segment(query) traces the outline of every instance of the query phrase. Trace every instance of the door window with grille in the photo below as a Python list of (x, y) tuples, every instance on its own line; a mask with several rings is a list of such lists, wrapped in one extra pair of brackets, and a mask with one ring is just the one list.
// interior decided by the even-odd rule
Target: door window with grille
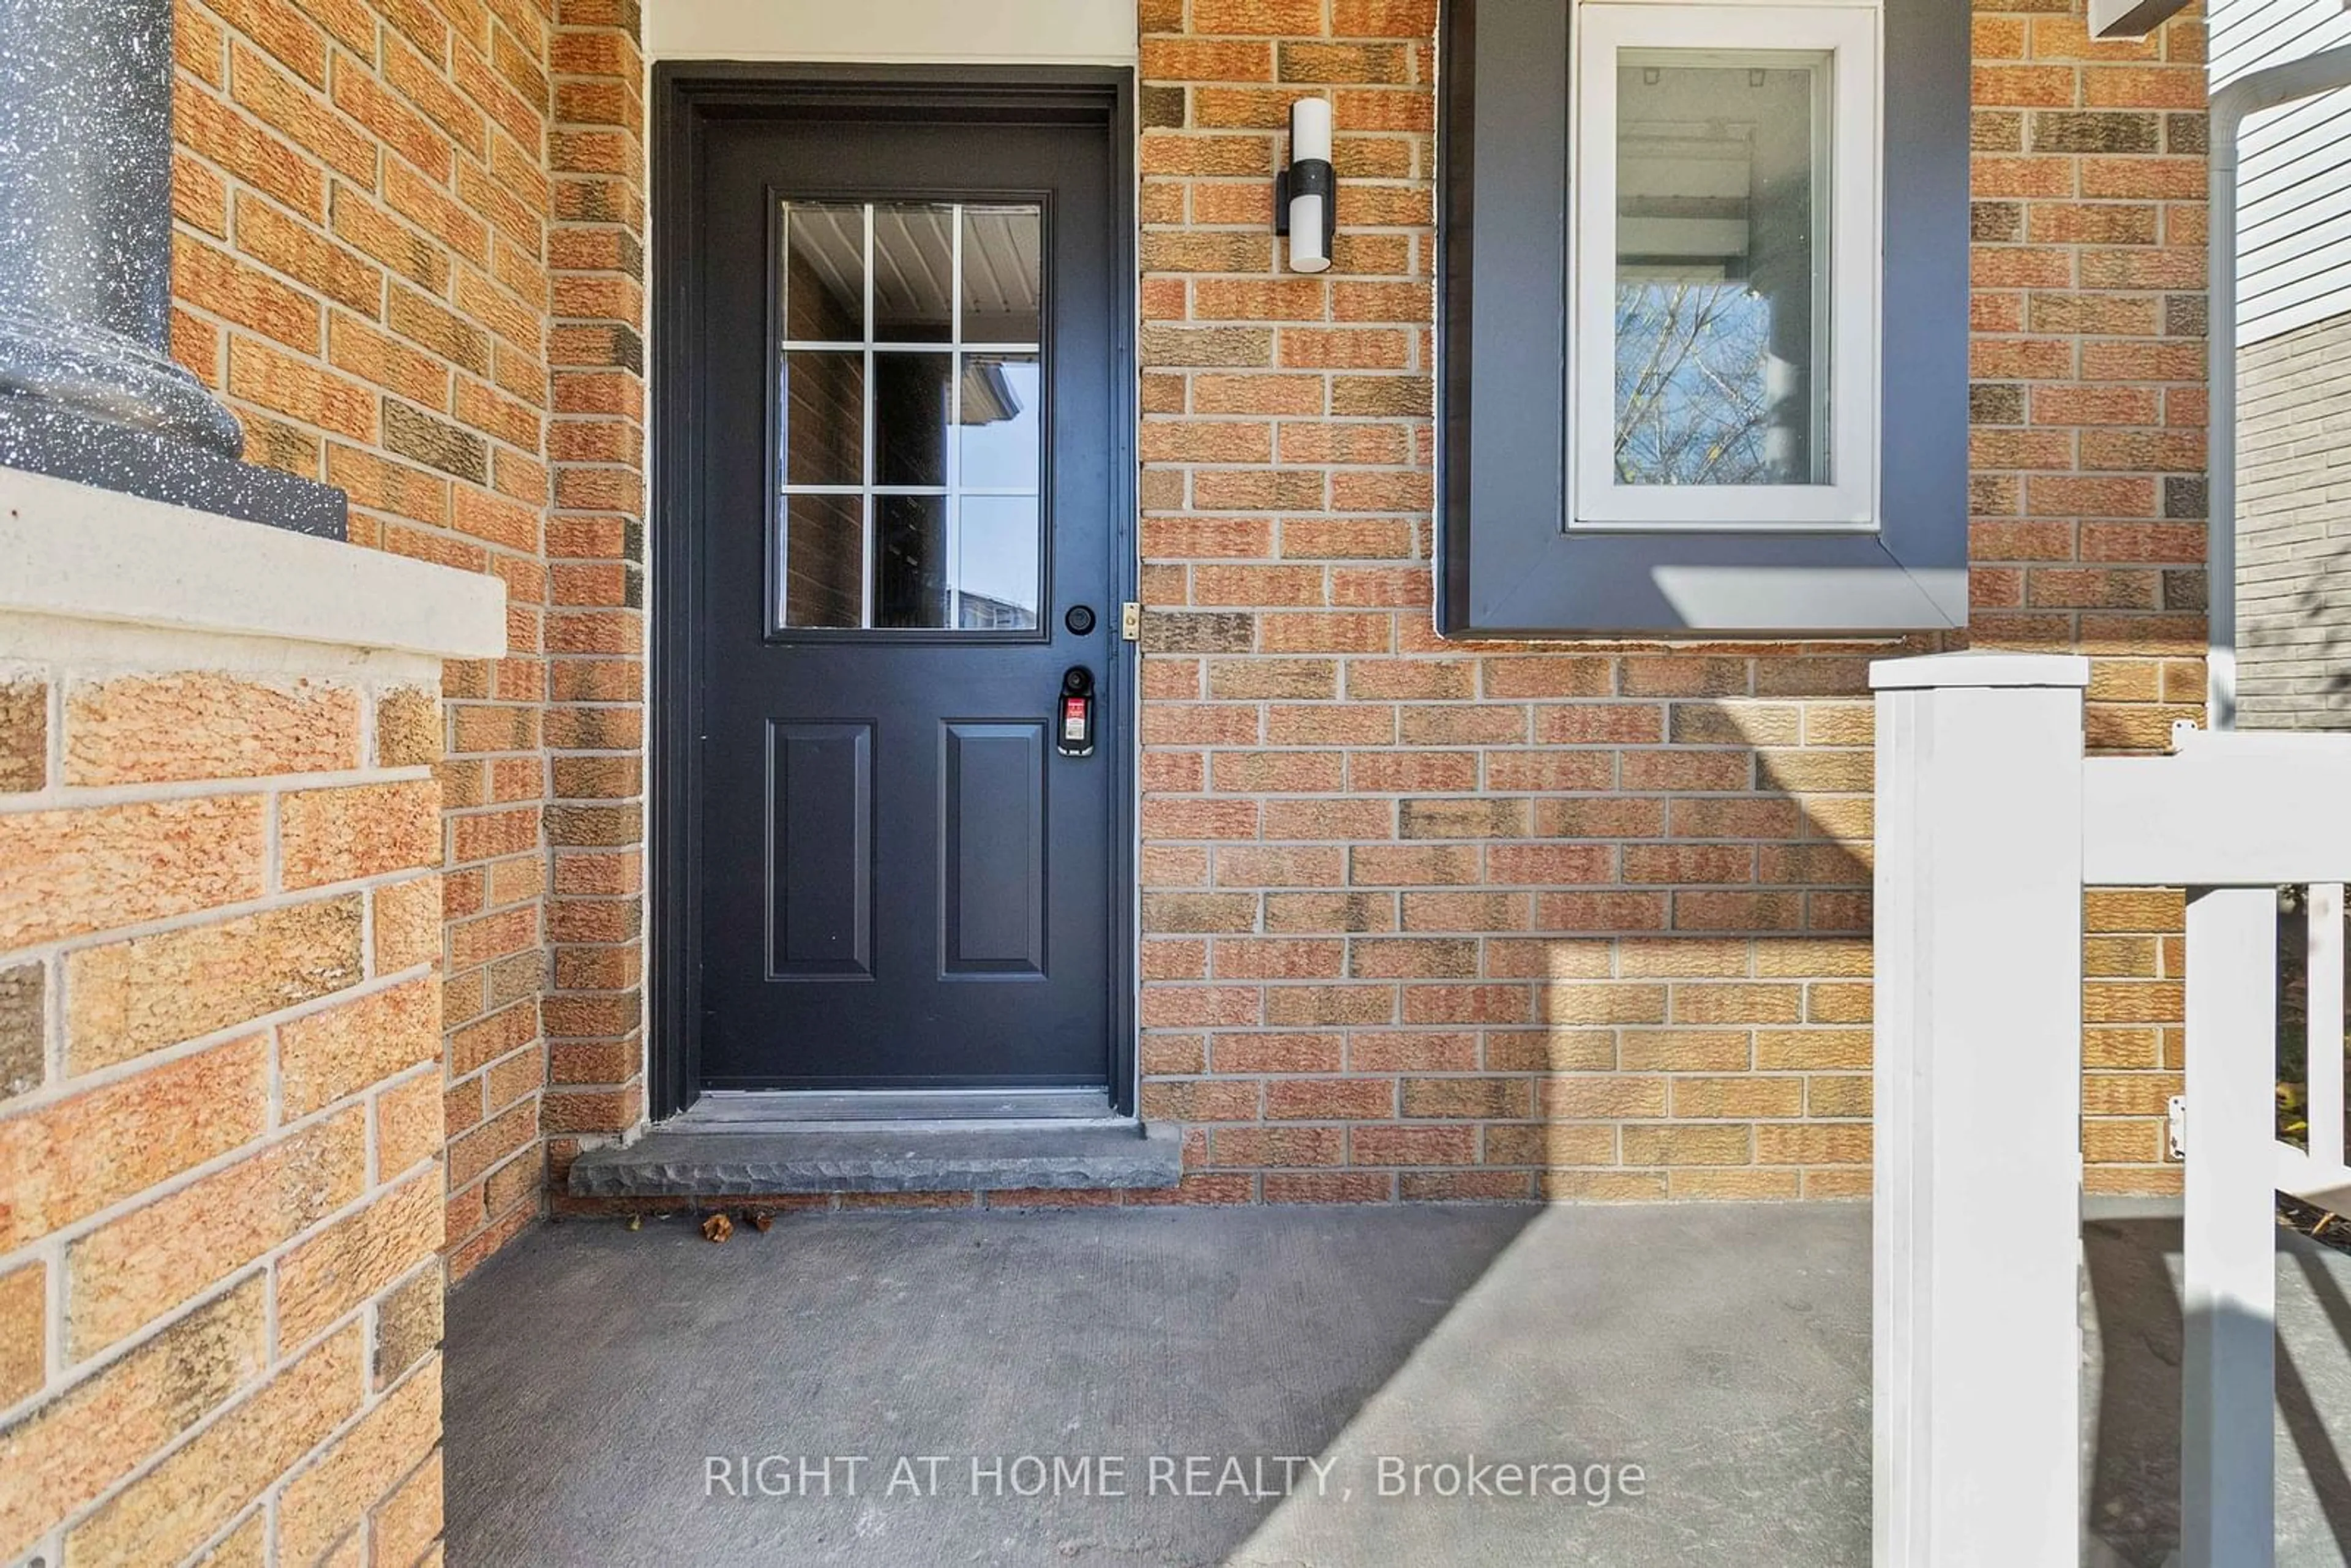
[(778, 226), (777, 509), (771, 563), (776, 631), (1034, 632), (1039, 628), (1045, 559), (1042, 204), (1016, 203), (844, 202), (784, 202)]

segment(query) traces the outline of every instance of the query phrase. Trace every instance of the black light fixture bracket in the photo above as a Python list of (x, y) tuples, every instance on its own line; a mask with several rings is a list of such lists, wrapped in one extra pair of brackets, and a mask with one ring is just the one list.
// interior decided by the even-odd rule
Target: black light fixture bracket
[(1319, 159), (1302, 159), (1276, 172), (1274, 199), (1274, 233), (1284, 237), (1290, 233), (1290, 203), (1295, 196), (1320, 194), (1322, 198), (1324, 256), (1328, 256), (1335, 241), (1335, 175), (1332, 162)]

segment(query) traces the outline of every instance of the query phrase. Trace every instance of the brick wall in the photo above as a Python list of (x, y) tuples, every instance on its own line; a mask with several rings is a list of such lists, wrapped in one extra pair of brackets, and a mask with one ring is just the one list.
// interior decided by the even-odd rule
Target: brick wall
[[(1867, 1180), (1869, 722), (1862, 644), (1446, 644), (1429, 632), (1432, 0), (1142, 0), (1144, 1114), (1187, 1127), (1187, 1199), (1839, 1195)], [(627, 0), (410, 6), (187, 1), (182, 34), (182, 352), (252, 420), (256, 455), (349, 486), (361, 541), (500, 573), (514, 590), (514, 657), (450, 671), (448, 992), (453, 1263), (465, 1270), (538, 1212), (542, 1136), (557, 1156), (643, 1116), (644, 119), (636, 8)], [(2197, 707), (2202, 632), (2201, 23), (2186, 18), (2147, 45), (2093, 45), (2063, 5), (1978, 12), (1974, 541), (1977, 642), (2092, 652), (2095, 742), (2144, 748)], [(2089, 1140), (2104, 1186), (2162, 1186), (2158, 1121), (2179, 1066), (2177, 897), (2093, 903)], [(1267, 229), (1269, 184), (1289, 98), (1307, 90), (1337, 105), (1342, 233), (1332, 274), (1286, 275)]]
[[(1860, 645), (1447, 644), (1429, 632), (1432, 0), (1143, 0), (1144, 1113), (1187, 1125), (1186, 1197), (1203, 1200), (1854, 1195), (1868, 1185), (1870, 721)], [(2153, 747), (2200, 696), (2202, 617), (2202, 28), (2184, 19), (2147, 45), (2095, 46), (2063, 4), (1978, 13), (1974, 635), (1979, 643), (2084, 649), (2098, 656), (2090, 723), (2100, 746)], [(2179, 1067), (2178, 898), (2148, 894), (2092, 901), (2089, 1144), (2103, 1186), (2161, 1186), (2158, 1123)], [(1341, 233), (1329, 275), (1285, 275), (1267, 228), (1268, 191), (1289, 99), (1304, 91), (1334, 100)]]
[[(1980, 5), (1976, 23), (1971, 632), (1979, 644), (2079, 649), (2094, 659), (2086, 723), (2094, 747), (2161, 750), (2175, 720), (2201, 720), (2204, 692), (2206, 152), (2204, 22), (2194, 9), (2144, 42), (2091, 43), (2075, 8)], [(2184, 912), (2179, 894), (2104, 892), (2086, 900), (2085, 1145), (2093, 1190), (2176, 1189), (2179, 1167), (2160, 1164), (2165, 1099), (2181, 1089)]]
[(545, 810), (551, 639), (561, 616), (549, 614), (549, 129), (553, 19), (537, 0), (444, 0), (433, 5), (350, 0), (182, 0), (177, 15), (175, 352), (246, 421), (249, 457), (337, 484), (350, 493), (354, 542), (501, 577), (510, 591), (509, 657), (447, 669), (447, 757), (438, 769), (444, 804), (449, 1248), (461, 1274), (540, 1209), (539, 1104), (547, 1070), (540, 1010), (547, 970)]
[(550, 989), (544, 1005), (552, 1078), (542, 1122), (559, 1156), (583, 1134), (623, 1132), (643, 1117), (643, 997), (645, 857), (644, 367), (645, 117), (640, 16), (635, 0), (559, 0), (554, 59), (558, 131), (549, 142), (554, 199), (552, 329), (555, 489), (548, 535), (553, 561), (549, 729), (553, 893), (549, 907)]
[(49, 621), (0, 629), (0, 1560), (173, 1563), (216, 1544), (226, 1560), (417, 1562), (440, 1534), (441, 1149), (439, 801), (438, 693), (360, 655), (217, 643), (190, 663), (186, 637), (111, 629), (68, 636)]

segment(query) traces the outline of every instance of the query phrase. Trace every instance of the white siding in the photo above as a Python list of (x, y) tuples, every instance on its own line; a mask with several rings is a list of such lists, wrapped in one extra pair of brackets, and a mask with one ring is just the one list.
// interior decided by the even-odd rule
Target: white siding
[(2240, 357), (2237, 495), (2238, 723), (2244, 729), (2351, 729), (2351, 314), (2251, 345)]
[[(2240, 342), (2249, 345), (2351, 309), (2351, 89), (2343, 89), (2252, 118), (2241, 132), (2237, 304)], [(2339, 0), (2216, 0), (2210, 9), (2211, 81), (2216, 88), (2259, 68), (2351, 42), (2351, 16)]]

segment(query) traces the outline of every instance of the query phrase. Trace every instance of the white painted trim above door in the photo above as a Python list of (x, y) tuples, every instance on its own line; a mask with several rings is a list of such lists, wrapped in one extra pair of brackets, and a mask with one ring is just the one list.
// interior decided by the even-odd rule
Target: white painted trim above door
[(648, 59), (907, 63), (1027, 63), (1134, 65), (1139, 56), (1137, 11), (1132, 0), (864, 0), (853, 5), (814, 5), (799, 0), (645, 0), (644, 34)]

